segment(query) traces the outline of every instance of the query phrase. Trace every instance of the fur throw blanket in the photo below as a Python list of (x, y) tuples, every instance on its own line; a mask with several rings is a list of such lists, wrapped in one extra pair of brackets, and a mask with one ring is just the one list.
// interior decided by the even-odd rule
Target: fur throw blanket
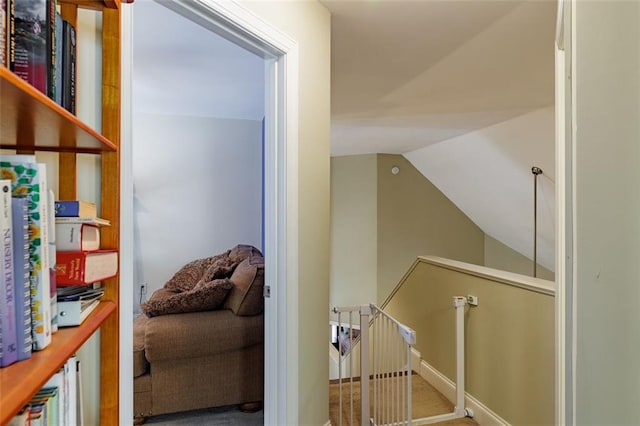
[(237, 266), (257, 248), (247, 245), (239, 245), (218, 255), (193, 261), (185, 265), (178, 271), (164, 285), (164, 291), (158, 291), (146, 302), (140, 305), (142, 311), (149, 317), (160, 315), (218, 309), (222, 304), (229, 291), (233, 288), (233, 284), (229, 279)]

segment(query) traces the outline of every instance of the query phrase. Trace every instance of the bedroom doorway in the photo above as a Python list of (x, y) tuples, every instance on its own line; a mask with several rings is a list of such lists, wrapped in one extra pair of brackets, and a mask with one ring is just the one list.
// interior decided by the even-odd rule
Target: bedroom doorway
[[(290, 401), (295, 401), (295, 396), (290, 389), (290, 384), (294, 382), (289, 376), (297, 373), (284, 368), (286, 360), (293, 361), (291, 356), (297, 345), (290, 337), (286, 340), (288, 323), (295, 320), (295, 310), (287, 311), (288, 301), (291, 297), (295, 274), (288, 267), (286, 260), (289, 249), (287, 242), (297, 231), (297, 224), (292, 206), (296, 205), (296, 194), (287, 188), (296, 187), (295, 164), (294, 160), (297, 147), (297, 111), (293, 106), (297, 97), (297, 46), (290, 38), (275, 30), (235, 3), (222, 4), (207, 0), (189, 1), (159, 2), (184, 17), (261, 58), (264, 64), (264, 225), (265, 281), (271, 291), (271, 297), (265, 300), (265, 377), (264, 424), (279, 424), (286, 423)], [(136, 188), (123, 188), (123, 235), (134, 235), (134, 204)], [(131, 365), (128, 359), (121, 370), (121, 419), (131, 419), (132, 407), (126, 400), (131, 393)], [(132, 152), (123, 152), (122, 165), (124, 175), (133, 174)], [(121, 312), (121, 321), (124, 335), (132, 313)], [(123, 312), (130, 306), (133, 313), (133, 305), (130, 295), (123, 295)], [(130, 130), (131, 122), (124, 120), (123, 129), (124, 139), (131, 138)], [(123, 342), (121, 349), (124, 360), (130, 352), (130, 342)], [(134, 272), (132, 264), (132, 271), (122, 271), (128, 273), (139, 294), (140, 288), (133, 278)], [(122, 255), (126, 256), (129, 249), (126, 245)], [(185, 141), (176, 141), (176, 146), (182, 145)], [(132, 246), (130, 256), (136, 257)], [(127, 90), (128, 81), (122, 89)], [(125, 30), (128, 22), (124, 19)], [(123, 75), (127, 65), (125, 60)], [(157, 187), (163, 182), (156, 182)]]

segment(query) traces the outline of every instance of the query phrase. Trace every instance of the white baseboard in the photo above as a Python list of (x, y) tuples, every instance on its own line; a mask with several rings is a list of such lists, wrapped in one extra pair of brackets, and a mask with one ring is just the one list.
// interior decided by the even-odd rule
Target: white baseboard
[(329, 421), (328, 421), (323, 425), (326, 426), (332, 426), (331, 423), (330, 419)]
[[(412, 348), (412, 365), (420, 368), (413, 368), (417, 373), (447, 398), (450, 402), (455, 403), (456, 396), (455, 383), (447, 377), (423, 360), (422, 361), (420, 352)], [(465, 408), (470, 408), (473, 412), (473, 419), (480, 425), (490, 425), (509, 426), (511, 425), (478, 400), (467, 392), (465, 392)]]

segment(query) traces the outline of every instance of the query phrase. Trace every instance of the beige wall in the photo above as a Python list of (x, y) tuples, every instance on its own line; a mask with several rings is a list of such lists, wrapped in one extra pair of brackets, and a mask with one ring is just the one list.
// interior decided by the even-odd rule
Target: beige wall
[(472, 294), (479, 298), (479, 306), (465, 308), (466, 391), (508, 422), (515, 425), (550, 425), (554, 423), (554, 297), (498, 282), (479, 276), (459, 272), (419, 260), (385, 308), (386, 312), (415, 330), (417, 337), (415, 348), (421, 352), (423, 360), (455, 382), (455, 311), (452, 305), (452, 297)]
[(638, 303), (640, 294), (640, 138), (640, 1), (583, 2), (577, 1), (569, 3), (574, 12), (572, 81), (574, 85), (574, 149), (573, 164), (575, 176), (574, 211), (575, 246), (574, 283), (576, 289), (575, 312), (577, 317), (576, 382), (576, 416), (574, 420), (577, 424), (639, 424), (638, 406), (640, 399), (640, 309)]
[[(524, 256), (497, 240), (485, 234), (484, 245), (484, 266), (505, 271), (516, 273), (529, 276), (533, 276), (533, 264), (532, 260)], [(555, 274), (551, 271), (538, 264), (536, 277), (552, 281), (555, 279)]]
[(293, 407), (291, 422), (297, 424), (323, 425), (328, 421), (328, 382), (327, 343), (329, 339), (328, 317), (329, 295), (329, 234), (330, 210), (329, 197), (330, 177), (330, 14), (318, 1), (246, 1), (241, 2), (260, 17), (297, 41), (299, 48), (299, 93), (298, 106), (299, 110), (298, 199), (299, 228), (297, 265), (299, 275), (297, 308), (299, 312), (297, 358), (292, 361), (292, 365), (297, 365), (298, 384), (295, 393), (298, 399), (298, 407)]
[[(406, 272), (417, 256), (424, 255), (433, 255), (482, 265), (484, 261), (484, 233), (463, 213), (401, 155), (379, 154), (378, 159), (378, 264), (377, 290), (378, 302), (384, 301)], [(391, 173), (392, 166), (398, 166), (401, 170), (396, 176)]]
[(377, 154), (336, 157), (331, 158), (331, 239), (330, 306), (350, 306), (376, 302), (377, 260)]

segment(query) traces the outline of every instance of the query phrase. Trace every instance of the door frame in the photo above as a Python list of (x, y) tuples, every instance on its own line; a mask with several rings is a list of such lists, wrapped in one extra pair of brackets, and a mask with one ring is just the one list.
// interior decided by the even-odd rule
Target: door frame
[[(243, 48), (265, 59), (265, 242), (265, 285), (270, 286), (270, 297), (265, 299), (264, 424), (292, 424), (298, 420), (297, 384), (298, 380), (298, 337), (294, 327), (297, 322), (298, 271), (296, 262), (298, 247), (298, 48), (297, 42), (235, 1), (197, 0), (156, 0), (161, 4)], [(121, 168), (122, 179), (121, 236), (121, 259), (133, 259), (133, 191), (131, 141), (132, 125), (131, 121), (132, 57), (131, 38), (133, 21), (131, 6), (123, 6), (122, 86), (123, 100)], [(120, 372), (120, 424), (128, 424), (133, 417), (132, 360), (132, 303), (129, 292), (120, 292), (121, 367)], [(121, 282), (133, 283), (133, 266), (122, 264), (121, 269)]]

